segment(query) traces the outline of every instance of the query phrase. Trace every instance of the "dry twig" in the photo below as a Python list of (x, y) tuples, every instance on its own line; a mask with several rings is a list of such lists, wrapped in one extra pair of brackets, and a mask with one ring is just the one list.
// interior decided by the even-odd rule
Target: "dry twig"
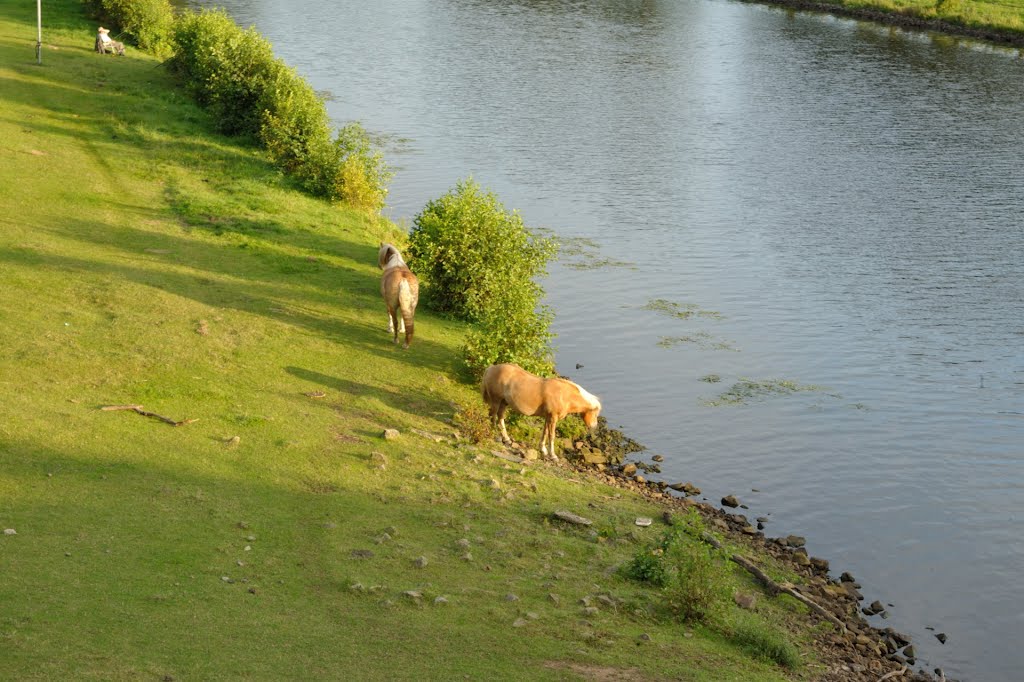
[(99, 408), (103, 411), (133, 411), (141, 415), (154, 418), (176, 427), (192, 423), (198, 421), (198, 419), (188, 419), (179, 421), (151, 412), (145, 410), (142, 405), (112, 405)]

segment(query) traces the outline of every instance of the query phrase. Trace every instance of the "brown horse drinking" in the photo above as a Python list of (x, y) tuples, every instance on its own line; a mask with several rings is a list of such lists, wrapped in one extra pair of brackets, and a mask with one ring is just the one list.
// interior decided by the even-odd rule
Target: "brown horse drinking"
[(408, 348), (412, 340), (414, 332), (413, 318), (418, 301), (418, 280), (408, 267), (396, 247), (387, 243), (381, 243), (378, 258), (378, 266), (384, 271), (381, 282), (381, 290), (388, 312), (388, 332), (394, 333), (394, 342), (398, 344), (398, 335), (402, 332), (406, 333), (404, 347)]
[(573, 382), (558, 378), (545, 379), (534, 375), (514, 364), (497, 364), (489, 367), (484, 372), (482, 382), (482, 395), (489, 408), (489, 413), (492, 423), (499, 425), (503, 442), (511, 443), (504, 424), (504, 415), (509, 406), (526, 416), (544, 416), (546, 420), (541, 438), (540, 449), (544, 456), (548, 455), (547, 443), (550, 443), (550, 454), (555, 457), (554, 442), (556, 423), (569, 414), (579, 413), (588, 427), (594, 428), (602, 405), (597, 398)]

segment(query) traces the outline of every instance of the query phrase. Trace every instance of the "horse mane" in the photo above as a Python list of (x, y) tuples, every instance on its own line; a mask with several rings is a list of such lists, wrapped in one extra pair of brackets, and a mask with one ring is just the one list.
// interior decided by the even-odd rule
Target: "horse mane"
[(391, 260), (397, 257), (398, 262), (395, 265), (405, 265), (405, 262), (399, 250), (392, 244), (384, 242), (381, 242), (378, 257), (378, 264), (381, 269), (385, 268)]

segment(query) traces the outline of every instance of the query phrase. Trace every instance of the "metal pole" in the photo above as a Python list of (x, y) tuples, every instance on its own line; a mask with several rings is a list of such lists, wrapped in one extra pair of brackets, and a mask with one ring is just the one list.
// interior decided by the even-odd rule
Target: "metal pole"
[(41, 0), (37, 0), (37, 42), (36, 49), (37, 63), (41, 66), (42, 42), (41, 15)]

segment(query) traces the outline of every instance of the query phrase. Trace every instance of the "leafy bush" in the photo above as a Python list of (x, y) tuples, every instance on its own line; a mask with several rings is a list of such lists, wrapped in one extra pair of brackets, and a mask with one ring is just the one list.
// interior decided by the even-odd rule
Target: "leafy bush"
[(427, 280), (426, 299), (431, 308), (477, 324), (467, 338), (464, 356), (471, 369), (478, 373), (494, 362), (514, 362), (531, 371), (548, 375), (553, 371), (550, 343), (553, 336), (549, 331), (552, 313), (539, 303), (544, 291), (533, 279), (545, 273), (546, 265), (558, 247), (553, 240), (535, 236), (526, 228), (517, 211), (508, 212), (492, 192), (482, 190), (473, 180), (465, 180), (436, 201), (431, 201), (415, 219), (410, 239), (410, 257), (416, 271)]
[(172, 8), (168, 0), (84, 0), (87, 8), (91, 14), (128, 35), (134, 43), (141, 48), (159, 55), (169, 54), (172, 48), (172, 37), (174, 17)]
[(711, 548), (700, 543), (683, 550), (677, 546), (670, 557), (672, 575), (668, 589), (668, 599), (682, 621), (708, 621), (720, 614), (729, 598), (729, 589), (721, 574), (721, 561), (716, 559)]
[(274, 58), (271, 44), (253, 28), (242, 30), (224, 10), (203, 11), (184, 14), (175, 25), (176, 56), (173, 64), (185, 78), (187, 86), (202, 105), (209, 109), (222, 133), (256, 136), (260, 131), (264, 110), (275, 111), (271, 101), (276, 87), (284, 76), (285, 65)]
[(514, 363), (535, 374), (542, 376), (554, 375), (554, 364), (551, 342), (554, 337), (549, 328), (553, 315), (548, 307), (540, 306), (536, 309), (531, 309), (522, 304), (517, 307), (514, 299), (503, 307), (498, 298), (495, 310), (486, 312), (468, 333), (462, 349), (463, 359), (473, 374), (479, 377), (489, 365), (500, 363)]
[(175, 23), (174, 38), (177, 53), (171, 63), (198, 101), (212, 113), (222, 133), (252, 136), (264, 145), (277, 165), (294, 177), (310, 193), (331, 200), (341, 200), (369, 212), (378, 212), (383, 208), (391, 175), (365, 130), (357, 122), (347, 125), (332, 139), (330, 122), (322, 99), (296, 71), (274, 56), (271, 44), (253, 28), (242, 30), (224, 10), (187, 12)]

